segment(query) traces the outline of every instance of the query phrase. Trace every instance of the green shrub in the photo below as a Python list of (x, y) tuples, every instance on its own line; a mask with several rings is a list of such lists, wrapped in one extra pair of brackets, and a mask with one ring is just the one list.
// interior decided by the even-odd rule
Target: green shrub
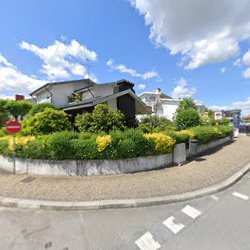
[(180, 130), (186, 129), (200, 125), (201, 122), (199, 114), (196, 110), (189, 108), (191, 109), (182, 110), (179, 112), (177, 114), (175, 118), (175, 124), (179, 131)]
[(91, 139), (76, 139), (71, 141), (70, 144), (71, 144), (70, 147), (72, 150), (72, 156), (70, 159), (80, 160), (87, 159), (97, 159), (97, 146), (94, 138), (89, 138)]
[(11, 152), (9, 148), (9, 145), (8, 140), (0, 140), (0, 154), (6, 156), (11, 154)]
[(42, 112), (37, 113), (33, 116), (24, 120), (22, 123), (23, 128), (22, 133), (22, 134), (27, 135), (49, 134), (54, 132), (58, 132), (71, 129), (70, 128), (70, 123), (68, 119), (67, 114), (63, 111), (56, 110), (51, 108), (44, 108), (46, 109)]
[(96, 105), (92, 113), (87, 113), (82, 115), (78, 114), (76, 117), (75, 122), (75, 127), (81, 132), (92, 132), (96, 133), (100, 131), (102, 131), (106, 133), (108, 133), (112, 130), (122, 130), (125, 128), (123, 123), (124, 119), (124, 116), (119, 110), (115, 111), (110, 108), (105, 104), (98, 104), (100, 105)]
[(175, 129), (173, 126), (173, 123), (168, 119), (164, 117), (160, 117), (155, 115), (149, 115), (142, 117), (140, 123), (139, 122), (139, 127), (144, 133), (157, 132), (161, 132), (166, 130), (170, 128), (171, 127)]
[(48, 142), (48, 143), (51, 153), (52, 158), (58, 160), (71, 159), (74, 154), (74, 149), (72, 146), (72, 140), (76, 140), (80, 137), (79, 136), (77, 133), (68, 131), (63, 131), (65, 132), (60, 132), (52, 134), (49, 139)]
[(218, 124), (221, 125), (225, 125), (223, 126), (229, 125), (230, 122), (228, 118), (224, 117), (222, 119), (218, 120)]
[(29, 112), (30, 116), (34, 116), (36, 114), (40, 112), (42, 112), (46, 109), (44, 108), (49, 108), (57, 110), (59, 109), (56, 107), (51, 103), (39, 103), (41, 104), (37, 104), (32, 107)]
[(194, 132), (195, 136), (193, 137), (198, 140), (198, 144), (205, 144), (215, 140), (218, 139), (218, 134), (214, 127), (210, 126), (198, 126), (191, 129), (190, 130)]
[(220, 125), (222, 126), (215, 126), (215, 130), (218, 131), (218, 136), (219, 138), (223, 138), (229, 136), (231, 136), (233, 132), (233, 127), (229, 126), (224, 125), (226, 126)]
[(0, 128), (0, 137), (2, 137), (6, 135), (5, 128)]

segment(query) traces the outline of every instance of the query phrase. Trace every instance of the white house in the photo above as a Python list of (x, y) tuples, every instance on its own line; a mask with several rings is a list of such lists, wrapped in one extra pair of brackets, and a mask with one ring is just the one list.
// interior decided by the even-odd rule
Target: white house
[[(158, 115), (156, 116), (164, 117), (170, 120), (172, 120), (177, 109), (182, 99), (178, 98), (173, 98), (163, 93), (162, 93), (160, 88), (156, 88), (153, 92), (144, 92), (138, 95), (145, 104), (152, 107), (152, 110), (153, 114)], [(205, 106), (201, 104), (196, 104), (198, 109), (199, 113), (203, 113), (205, 108)], [(142, 116), (138, 116), (139, 118)]]
[(135, 117), (135, 115), (147, 114), (151, 114), (151, 108), (149, 107), (137, 97), (133, 88), (134, 84), (126, 80), (122, 80), (101, 84), (97, 84), (89, 79), (85, 79), (81, 80), (48, 83), (32, 92), (30, 95), (38, 103), (51, 103), (63, 110), (73, 119), (78, 113), (91, 112), (97, 104), (105, 103), (114, 110), (118, 109), (124, 114), (127, 119), (131, 119)]

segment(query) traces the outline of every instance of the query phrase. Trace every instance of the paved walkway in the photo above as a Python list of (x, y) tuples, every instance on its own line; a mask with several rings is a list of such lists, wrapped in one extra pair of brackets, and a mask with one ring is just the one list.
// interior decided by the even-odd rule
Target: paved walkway
[(51, 177), (24, 175), (10, 175), (4, 172), (0, 172), (0, 196), (19, 198), (53, 200), (75, 201), (113, 199), (141, 198), (170, 195), (183, 193), (207, 187), (220, 182), (228, 178), (243, 166), (250, 162), (250, 137), (244, 136), (240, 136), (237, 140), (205, 155), (180, 167), (169, 167), (161, 170), (122, 175), (81, 177)]

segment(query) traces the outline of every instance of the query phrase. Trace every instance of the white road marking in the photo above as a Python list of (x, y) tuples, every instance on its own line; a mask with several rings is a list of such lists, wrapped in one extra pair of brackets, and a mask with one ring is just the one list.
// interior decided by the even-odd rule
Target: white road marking
[(176, 223), (174, 222), (175, 218), (174, 216), (171, 216), (169, 217), (164, 221), (163, 222), (164, 225), (168, 228), (175, 234), (176, 234), (180, 231), (186, 226), (180, 223)]
[(135, 243), (139, 248), (141, 250), (156, 250), (160, 248), (161, 246), (158, 242), (153, 239), (153, 235), (149, 232), (146, 232), (145, 234), (135, 241)]
[(216, 201), (220, 200), (219, 199), (217, 196), (213, 195), (210, 197)]
[(233, 192), (232, 195), (238, 198), (245, 200), (249, 200), (249, 196), (236, 192)]
[(195, 219), (202, 214), (201, 213), (199, 210), (198, 210), (194, 208), (189, 205), (188, 205), (184, 207), (181, 211), (185, 214), (193, 219)]

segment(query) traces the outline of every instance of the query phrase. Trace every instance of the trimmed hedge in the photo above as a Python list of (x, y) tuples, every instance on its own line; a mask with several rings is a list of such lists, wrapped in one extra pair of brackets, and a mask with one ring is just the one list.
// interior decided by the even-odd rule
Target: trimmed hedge
[[(74, 160), (91, 159), (115, 159), (130, 158), (144, 156), (157, 155), (171, 153), (175, 144), (178, 143), (186, 143), (188, 146), (189, 139), (193, 138), (197, 139), (199, 144), (204, 144), (214, 140), (226, 137), (232, 135), (232, 127), (226, 126), (198, 126), (188, 130), (177, 131), (170, 130), (163, 133), (154, 133), (144, 134), (142, 130), (136, 129), (130, 129), (123, 131), (111, 131), (109, 135), (103, 133), (97, 134), (86, 132), (82, 133), (78, 133), (67, 131), (55, 133), (54, 134), (35, 137), (17, 137), (15, 147), (17, 157), (22, 158), (39, 159), (62, 160), (70, 159)], [(8, 155), (12, 154), (13, 147), (12, 138), (11, 136), (0, 137), (0, 154), (4, 155)]]
[(191, 128), (190, 131), (192, 131), (194, 134), (194, 138), (198, 140), (198, 144), (205, 144), (218, 139), (226, 137), (232, 135), (233, 129), (232, 127), (228, 126), (214, 126), (216, 127), (208, 126), (196, 126), (198, 127)]

